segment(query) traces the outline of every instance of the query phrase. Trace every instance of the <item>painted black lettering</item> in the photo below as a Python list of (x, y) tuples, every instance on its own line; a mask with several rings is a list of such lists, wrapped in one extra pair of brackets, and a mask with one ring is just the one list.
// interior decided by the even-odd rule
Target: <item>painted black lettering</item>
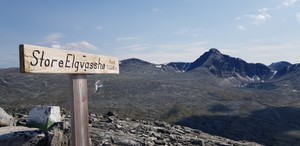
[(79, 68), (79, 62), (77, 60), (74, 65), (75, 65), (76, 71), (77, 72)]
[(95, 62), (94, 63), (94, 69), (97, 69), (98, 64)]
[(73, 53), (72, 67), (73, 68), (74, 68), (75, 56)]
[(59, 61), (56, 59), (52, 59), (51, 63), (51, 67), (53, 67), (53, 63)]
[(68, 62), (72, 62), (69, 60), (69, 56), (72, 56), (72, 54), (67, 54), (65, 65), (65, 67), (69, 68), (72, 67), (68, 65)]
[(58, 62), (59, 67), (63, 67), (63, 63), (64, 64), (63, 60), (59, 60), (59, 64)]
[(80, 67), (83, 68), (84, 66), (84, 62), (80, 62)]
[(40, 51), (38, 50), (34, 50), (32, 53), (32, 54), (35, 59), (35, 63), (34, 64), (31, 60), (30, 64), (33, 66), (36, 66), (38, 63), (38, 58), (36, 57), (36, 53), (40, 54)]
[(98, 58), (98, 68), (96, 68), (100, 70), (102, 65), (100, 61), (100, 58)]
[(85, 68), (88, 69), (89, 67), (89, 62), (85, 62)]
[(50, 60), (49, 59), (45, 59), (44, 64), (47, 68), (50, 64)]
[(90, 69), (93, 69), (94, 63), (92, 61), (90, 64)]
[(42, 55), (40, 59), (40, 65), (42, 68), (42, 65), (44, 58), (43, 59), (44, 55), (44, 51), (42, 51)]

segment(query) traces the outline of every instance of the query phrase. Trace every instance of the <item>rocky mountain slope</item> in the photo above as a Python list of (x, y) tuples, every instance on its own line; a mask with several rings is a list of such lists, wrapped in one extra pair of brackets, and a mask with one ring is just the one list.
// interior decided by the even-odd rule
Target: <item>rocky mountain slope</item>
[[(236, 145), (243, 146), (259, 146), (259, 144), (243, 141), (235, 141), (228, 139), (203, 133), (202, 131), (178, 125), (171, 125), (161, 121), (153, 121), (155, 122), (118, 117), (115, 113), (109, 111), (106, 115), (94, 114), (89, 114), (89, 120), (90, 124), (89, 133), (92, 145), (96, 146), (101, 145), (113, 145), (137, 146), (146, 145), (192, 145), (215, 146), (215, 145), (232, 146)], [(23, 109), (19, 107), (15, 107), (7, 106), (6, 109), (10, 112), (16, 112), (20, 111), (22, 113), (13, 113), (16, 120), (17, 126), (1, 127), (0, 130), (0, 142), (2, 146), (19, 145), (55, 145), (66, 146), (70, 145), (70, 131), (70, 117), (64, 109), (62, 112), (63, 122), (54, 124), (48, 131), (42, 131), (32, 128), (27, 128), (26, 125), (28, 114), (28, 108)]]
[[(195, 128), (207, 133), (224, 137), (236, 140), (246, 140), (268, 145), (300, 145), (300, 118), (299, 114), (300, 98), (300, 69), (298, 64), (289, 65), (288, 64), (268, 66), (261, 64), (254, 64), (248, 63), (240, 59), (225, 55), (215, 49), (212, 49), (202, 55), (196, 61), (188, 63), (182, 62), (164, 64), (154, 64), (137, 59), (122, 60), (120, 66), (120, 75), (88, 75), (88, 86), (90, 95), (89, 100), (89, 110), (94, 113), (105, 113), (109, 111), (113, 111), (124, 117), (154, 121), (159, 120)], [(0, 105), (13, 105), (17, 106), (30, 105), (58, 105), (68, 109), (70, 92), (69, 81), (68, 75), (48, 74), (20, 74), (18, 68), (0, 69)], [(91, 95), (94, 91), (94, 83), (98, 80), (102, 80), (103, 86), (97, 94)]]
[(253, 78), (257, 77), (261, 79), (269, 79), (272, 74), (270, 69), (266, 66), (262, 64), (258, 64), (248, 63), (243, 60), (225, 55), (216, 49), (211, 49), (207, 52), (206, 52), (196, 60), (188, 65), (188, 67), (181, 68), (185, 71), (191, 71), (197, 68), (202, 67), (206, 68), (211, 71), (211, 73), (215, 74), (216, 76), (225, 78), (230, 77), (235, 77), (239, 75), (239, 76), (244, 77)]

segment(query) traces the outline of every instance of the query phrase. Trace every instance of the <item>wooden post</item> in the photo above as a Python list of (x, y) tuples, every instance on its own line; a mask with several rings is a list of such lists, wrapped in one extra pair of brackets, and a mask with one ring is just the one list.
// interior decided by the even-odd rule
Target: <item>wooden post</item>
[(71, 86), (72, 90), (72, 96), (70, 97), (71, 101), (71, 130), (72, 136), (71, 145), (74, 146), (88, 146), (89, 144), (89, 140), (88, 111), (88, 99), (87, 84), (87, 80), (86, 75), (80, 75), (70, 75)]

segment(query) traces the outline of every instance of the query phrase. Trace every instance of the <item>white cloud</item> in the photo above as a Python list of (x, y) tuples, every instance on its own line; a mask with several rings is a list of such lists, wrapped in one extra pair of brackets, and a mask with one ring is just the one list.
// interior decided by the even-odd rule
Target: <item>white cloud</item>
[(152, 8), (152, 12), (159, 12), (161, 10), (157, 8)]
[[(123, 47), (122, 50), (117, 50), (119, 55), (118, 55), (120, 59), (125, 59), (134, 57), (138, 58), (154, 63), (165, 63), (179, 61), (186, 61), (190, 62), (195, 60), (201, 55), (208, 50), (204, 46), (205, 42), (169, 42), (171, 43), (166, 43), (153, 45), (141, 44), (132, 45), (127, 47)], [(132, 51), (131, 52), (125, 51), (124, 52), (124, 48), (126, 50)], [(140, 51), (135, 51), (137, 49)], [(141, 49), (138, 48), (143, 48)]]
[(292, 63), (300, 63), (300, 54), (298, 53), (297, 53), (300, 47), (300, 43), (295, 41), (296, 42), (278, 43), (271, 43), (259, 42), (255, 43), (253, 42), (249, 44), (243, 44), (229, 45), (223, 48), (228, 48), (230, 49), (225, 49), (223, 53), (229, 53), (228, 55), (235, 57), (239, 57), (248, 62), (257, 63), (263, 63), (267, 65), (268, 65), (274, 62), (283, 61), (288, 61)]
[(267, 21), (267, 20), (271, 18), (271, 16), (268, 12), (267, 14), (267, 10), (260, 10), (262, 9), (258, 10), (259, 14), (253, 15), (249, 15), (249, 17), (253, 19), (253, 23), (256, 24), (263, 23)]
[(122, 38), (117, 38), (116, 41), (119, 42), (124, 41), (128, 41), (138, 39), (135, 37), (120, 37)]
[(94, 50), (98, 49), (97, 47), (86, 41), (75, 42), (69, 43), (62, 43), (60, 39), (64, 37), (64, 34), (62, 33), (52, 33), (44, 38), (42, 42), (36, 44), (40, 45), (44, 45), (49, 46), (52, 48), (62, 49), (67, 50), (81, 51), (88, 50)]
[(135, 44), (133, 45), (125, 46), (117, 48), (117, 50), (125, 50), (126, 52), (130, 51), (128, 52), (135, 52), (144, 50), (148, 48), (149, 46), (145, 44)]
[(188, 27), (183, 27), (179, 29), (175, 34), (188, 36), (197, 37), (198, 37), (202, 34), (203, 30), (202, 28)]
[(256, 11), (263, 13), (268, 11), (270, 9), (268, 8), (261, 8), (263, 9), (259, 9)]
[(82, 26), (80, 25), (74, 25), (73, 28), (73, 30), (78, 31), (82, 30)]
[(300, 0), (283, 0), (281, 4), (283, 7), (288, 7), (292, 6), (297, 2)]
[(237, 21), (243, 19), (239, 16), (234, 19), (237, 20)]
[(102, 26), (98, 26), (97, 25), (96, 30), (102, 30), (104, 28)]
[(299, 23), (300, 21), (300, 12), (296, 13), (296, 19)]
[(246, 27), (242, 25), (238, 25), (237, 28), (239, 31), (244, 32), (246, 29)]
[[(259, 24), (267, 22), (268, 20), (272, 18), (271, 13), (270, 15), (269, 11), (274, 9), (269, 8), (265, 8), (267, 7), (255, 10), (258, 12), (255, 14), (251, 14), (235, 17), (235, 20), (238, 21), (239, 21), (239, 23), (243, 22), (242, 19), (245, 21), (245, 20), (249, 20), (254, 24)], [(238, 25), (237, 28), (242, 31), (244, 31), (245, 30), (243, 25)]]
[(175, 42), (160, 44), (153, 46), (153, 47), (158, 49), (162, 51), (168, 51), (166, 52), (173, 51), (182, 52), (196, 49), (203, 48), (203, 45), (207, 42), (198, 41), (200, 42), (192, 42), (188, 43), (180, 42)]
[(47, 36), (43, 39), (42, 43), (58, 43), (61, 38), (63, 38), (64, 34), (63, 33), (55, 32), (57, 33), (52, 33)]
[(85, 41), (80, 41), (82, 42), (67, 43), (62, 45), (60, 44), (52, 44), (51, 47), (54, 48), (68, 50), (80, 51), (87, 50), (96, 50), (97, 48), (97, 47)]

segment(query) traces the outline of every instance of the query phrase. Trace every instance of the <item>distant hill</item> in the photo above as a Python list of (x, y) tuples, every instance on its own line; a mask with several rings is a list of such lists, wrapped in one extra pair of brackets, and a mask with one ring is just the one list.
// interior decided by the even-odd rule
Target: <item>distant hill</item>
[(277, 62), (270, 64), (272, 65), (269, 65), (270, 68), (274, 70), (281, 70), (285, 68), (287, 68), (291, 66), (292, 66), (292, 64), (288, 62), (284, 61), (279, 61), (281, 62)]
[(120, 61), (120, 73), (123, 74), (123, 73), (126, 74), (154, 74), (166, 72), (168, 73), (170, 72), (174, 72), (174, 70), (173, 68), (166, 65), (160, 64), (154, 64), (135, 58), (130, 58), (132, 59), (128, 59)]

